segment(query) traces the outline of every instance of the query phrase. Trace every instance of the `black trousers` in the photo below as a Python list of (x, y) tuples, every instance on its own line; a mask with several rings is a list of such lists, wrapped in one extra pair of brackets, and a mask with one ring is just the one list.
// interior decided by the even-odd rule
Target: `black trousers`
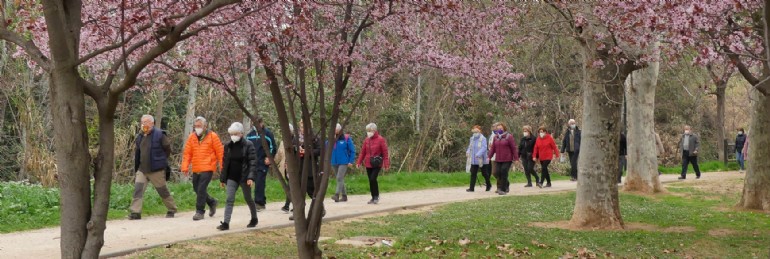
[(470, 190), (474, 190), (475, 184), (476, 184), (477, 176), (479, 169), (481, 169), (482, 176), (485, 178), (486, 188), (487, 192), (491, 187), (491, 183), (490, 178), (491, 171), (489, 170), (490, 164), (486, 164), (480, 167), (478, 166), (480, 165), (472, 165), (471, 168), (471, 175)]
[(577, 179), (578, 175), (578, 164), (579, 152), (568, 152), (569, 156), (571, 170), (570, 168), (570, 174), (573, 179)]
[(376, 168), (367, 168), (367, 174), (369, 182), (370, 189), (371, 195), (373, 199), (379, 199), (379, 188), (377, 180), (379, 174), (382, 168), (378, 167), (374, 167)]
[(527, 156), (526, 155), (521, 158), (521, 159), (527, 181), (527, 185), (532, 185), (531, 178), (533, 175), (535, 179), (536, 184), (540, 182), (539, 178), (537, 174), (534, 170), (535, 162), (531, 159), (531, 155)]
[(509, 192), (509, 187), (510, 185), (508, 177), (512, 162), (495, 162), (497, 163), (496, 167), (498, 171), (496, 174), (498, 177), (497, 183), (497, 187), (499, 191)]
[(551, 162), (551, 160), (542, 160), (540, 161), (541, 169), (541, 174), (542, 172), (541, 179), (541, 183), (548, 181), (547, 182), (547, 184), (551, 185), (551, 180), (550, 175), (548, 169), (548, 167)]
[(682, 168), (681, 178), (686, 178), (686, 174), (688, 170), (688, 164), (692, 164), (694, 169), (696, 173), (696, 177), (700, 177), (701, 173), (699, 169), (698, 161), (697, 156), (689, 156), (688, 151), (683, 151), (682, 158), (683, 163)]

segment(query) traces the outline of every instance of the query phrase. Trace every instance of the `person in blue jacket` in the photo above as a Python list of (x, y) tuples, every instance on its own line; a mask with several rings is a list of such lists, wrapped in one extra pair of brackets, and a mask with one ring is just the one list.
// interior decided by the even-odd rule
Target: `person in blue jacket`
[(356, 158), (356, 150), (353, 142), (348, 134), (343, 134), (342, 126), (338, 123), (335, 130), (336, 134), (336, 141), (334, 144), (331, 159), (331, 164), (336, 174), (337, 183), (336, 187), (336, 191), (332, 198), (335, 202), (345, 202), (348, 200), (344, 181), (345, 174), (348, 168), (352, 166)]
[(267, 156), (267, 152), (271, 153), (274, 158), (278, 147), (273, 134), (269, 129), (265, 127), (264, 121), (260, 118), (257, 122), (257, 127), (263, 130), (267, 144), (268, 152), (263, 148), (262, 141), (256, 127), (252, 126), (252, 130), (247, 135), (246, 139), (252, 142), (256, 150), (257, 172), (255, 182), (255, 202), (258, 212), (265, 210), (266, 200), (265, 192), (266, 178), (269, 168), (270, 162)]

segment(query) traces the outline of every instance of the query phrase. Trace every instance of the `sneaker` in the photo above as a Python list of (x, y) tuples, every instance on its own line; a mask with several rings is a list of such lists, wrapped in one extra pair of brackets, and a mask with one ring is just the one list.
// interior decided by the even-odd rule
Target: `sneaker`
[(374, 199), (371, 199), (371, 200), (366, 203), (368, 204), (374, 204)]
[(544, 187), (544, 188), (548, 188), (551, 187), (551, 183), (547, 183)]
[(294, 215), (291, 215), (289, 218), (290, 221), (294, 221)]
[(379, 202), (379, 198), (375, 198), (374, 200), (373, 198), (373, 204), (378, 204)]
[(497, 193), (499, 194), (497, 195), (505, 195), (508, 193), (501, 191)]
[(257, 223), (258, 225), (258, 220), (257, 218), (253, 218), (253, 220), (252, 218), (247, 226), (247, 228), (251, 228), (256, 227)]
[(221, 225), (216, 228), (221, 231), (229, 230), (229, 223), (221, 222)]
[(696, 179), (700, 179), (702, 177), (700, 176), (696, 176)]
[(140, 220), (141, 218), (141, 214), (139, 213), (131, 213), (128, 217), (129, 220)]
[(542, 183), (538, 183), (535, 185), (539, 188), (543, 188), (543, 187)]
[(215, 198), (214, 201), (209, 206), (210, 208), (209, 217), (213, 217), (215, 215), (218, 203), (218, 202)]
[(340, 201), (339, 196), (338, 194), (334, 194), (331, 198), (334, 202), (338, 202)]
[(341, 200), (339, 201), (343, 202), (347, 202), (348, 200), (347, 195), (345, 194), (343, 194)]
[(532, 187), (534, 186), (530, 183), (531, 184), (528, 184), (524, 186), (525, 188)]
[(676, 179), (680, 180), (684, 180), (687, 178), (683, 177), (679, 177)]
[(467, 189), (466, 192), (474, 192), (474, 190), (472, 189)]
[(285, 213), (289, 213), (290, 211), (289, 207), (287, 205), (286, 207), (282, 207), (281, 210), (282, 211)]
[(168, 211), (166, 215), (166, 218), (174, 218), (175, 216), (175, 212), (169, 211)]
[(266, 208), (266, 206), (264, 206), (266, 205), (256, 204), (256, 210), (257, 212), (261, 212), (265, 210)]
[(204, 219), (204, 215), (201, 213), (197, 213), (193, 216), (193, 220), (196, 221)]

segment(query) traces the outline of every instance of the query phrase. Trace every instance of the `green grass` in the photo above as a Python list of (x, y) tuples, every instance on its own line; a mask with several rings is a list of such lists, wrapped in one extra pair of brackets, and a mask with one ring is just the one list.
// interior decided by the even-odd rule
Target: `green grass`
[[(0, 233), (6, 233), (18, 231), (36, 229), (58, 225), (60, 216), (59, 205), (59, 190), (54, 188), (46, 188), (36, 185), (17, 183), (0, 183), (0, 214), (3, 224), (0, 224)], [(381, 192), (391, 192), (468, 185), (469, 181), (469, 174), (465, 173), (388, 173), (380, 176), (378, 180)], [(111, 189), (109, 219), (116, 219), (125, 218), (128, 214), (128, 208), (132, 200), (134, 186), (130, 184), (114, 184)], [(193, 211), (196, 197), (189, 182), (187, 183), (169, 183), (169, 188), (180, 211)], [(166, 213), (166, 209), (154, 188), (149, 186), (144, 194), (143, 216), (152, 215), (161, 215)], [(346, 176), (346, 186), (349, 195), (364, 194), (369, 194), (368, 180), (365, 172), (357, 171)], [(266, 195), (269, 202), (283, 201), (285, 196), (279, 183), (276, 179), (268, 178), (266, 190)], [(210, 195), (221, 201), (225, 200), (226, 196), (224, 188), (220, 188), (218, 181), (214, 181), (208, 187)], [(525, 182), (524, 174), (518, 173), (510, 173), (511, 182)], [(336, 187), (336, 181), (332, 178), (326, 195), (331, 197)], [(236, 198), (236, 205), (243, 205), (244, 201), (240, 192)], [(553, 180), (567, 179), (562, 176), (552, 176)]]
[[(326, 223), (321, 235), (332, 237), (331, 241), (322, 241), (321, 246), (325, 256), (331, 258), (366, 258), (386, 255), (401, 258), (461, 258), (514, 257), (510, 252), (529, 253), (532, 258), (556, 258), (569, 253), (573, 255), (584, 248), (602, 258), (766, 258), (770, 256), (767, 244), (770, 240), (770, 214), (739, 211), (728, 209), (737, 202), (738, 194), (714, 194), (679, 183), (669, 189), (672, 194), (649, 197), (626, 194), (621, 194), (621, 209), (625, 223), (644, 223), (662, 228), (673, 227), (690, 227), (691, 231), (677, 232), (666, 232), (650, 230), (600, 231), (575, 231), (530, 226), (532, 222), (566, 221), (570, 219), (575, 199), (575, 193), (531, 196), (513, 196), (450, 204), (425, 213), (390, 215), (347, 222)], [(207, 258), (213, 256), (244, 257), (296, 257), (295, 245), (290, 235), (294, 229), (257, 231), (176, 244), (169, 248), (158, 248), (132, 255), (136, 258), (162, 258), (173, 256), (192, 258)], [(335, 240), (355, 236), (370, 236), (389, 237), (395, 240), (394, 247), (354, 247), (334, 244)], [(725, 236), (711, 235), (709, 230), (728, 229), (735, 232)], [(463, 246), (457, 241), (466, 238), (470, 239), (470, 244)], [(498, 249), (508, 244), (509, 248)]]
[[(728, 162), (727, 166), (721, 161), (709, 161), (705, 162), (699, 162), (699, 169), (703, 172), (709, 172), (732, 171), (736, 171), (739, 169), (739, 165), (735, 162)], [(667, 167), (663, 166), (659, 166), (659, 171), (665, 174), (680, 174), (682, 169), (681, 165), (676, 166)], [(688, 167), (688, 173), (693, 173), (695, 172), (691, 164)]]

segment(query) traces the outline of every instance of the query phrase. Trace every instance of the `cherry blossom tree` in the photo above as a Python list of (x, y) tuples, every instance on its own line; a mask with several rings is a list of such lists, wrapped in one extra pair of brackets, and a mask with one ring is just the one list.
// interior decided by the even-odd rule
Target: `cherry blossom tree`
[[(252, 16), (220, 31), (210, 30), (204, 36), (185, 43), (184, 59), (166, 62), (166, 67), (196, 76), (229, 93), (245, 113), (255, 116), (268, 111), (257, 111), (254, 104), (250, 110), (236, 91), (242, 85), (256, 89), (256, 84), (264, 83), (270, 92), (286, 149), (289, 181), (294, 208), (295, 231), (300, 258), (321, 257), (318, 247), (324, 199), (329, 177), (331, 146), (322, 144), (334, 138), (335, 125), (348, 119), (365, 95), (382, 93), (385, 81), (397, 72), (416, 72), (425, 67), (435, 68), (462, 83), (447, 86), (461, 101), (474, 92), (506, 96), (516, 95), (515, 82), (523, 76), (514, 72), (506, 60), (510, 55), (505, 33), (516, 28), (517, 9), (506, 3), (481, 4), (458, 1), (449, 1), (438, 3), (418, 1), (361, 1), (338, 0), (325, 2), (283, 1), (271, 7), (270, 16)], [(316, 143), (321, 145), (320, 157), (309, 156), (301, 166), (298, 151), (290, 145), (293, 136), (289, 129), (289, 122), (297, 126), (300, 119), (306, 128), (296, 128), (305, 134), (305, 150), (313, 150)], [(306, 215), (305, 189), (311, 183), (317, 191)], [(248, 96), (250, 103), (257, 99)]]
[[(50, 78), (54, 140), (61, 193), (61, 257), (66, 258), (97, 258), (103, 244), (114, 161), (114, 114), (122, 94), (134, 87), (144, 71), (150, 69), (153, 62), (180, 43), (212, 28), (224, 26), (258, 12), (266, 6), (272, 5), (272, 1), (256, 1), (239, 4), (237, 0), (190, 1), (81, 1), (77, 0), (59, 1), (30, 1), (24, 0), (6, 8), (16, 8), (17, 19), (3, 19), (3, 25), (0, 29), (0, 39), (13, 43), (26, 58)], [(96, 103), (99, 126), (99, 152), (93, 157), (89, 154), (86, 124), (85, 95)], [(94, 179), (93, 193), (89, 181), (92, 175)]]

